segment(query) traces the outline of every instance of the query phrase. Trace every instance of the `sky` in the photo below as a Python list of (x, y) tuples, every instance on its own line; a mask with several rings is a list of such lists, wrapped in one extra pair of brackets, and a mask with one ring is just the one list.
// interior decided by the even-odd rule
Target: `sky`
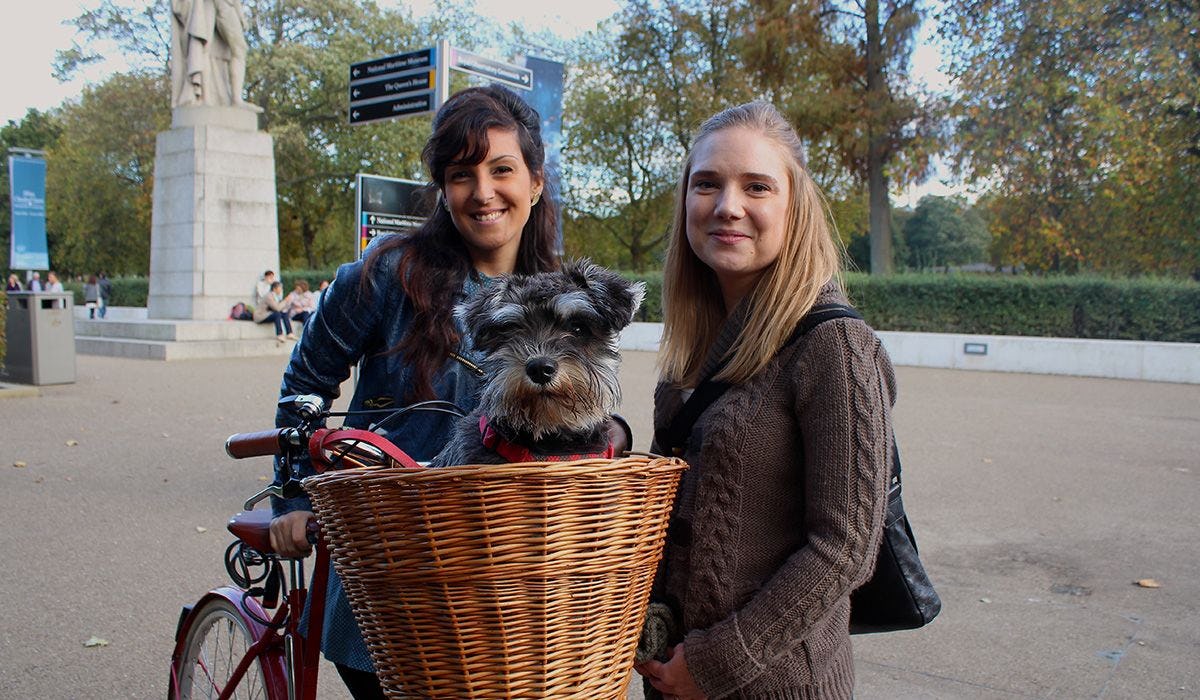
[[(73, 28), (63, 23), (77, 16), (86, 8), (98, 6), (98, 0), (36, 0), (23, 4), (20, 14), (0, 24), (0, 65), (7, 66), (4, 87), (0, 92), (0, 124), (20, 120), (29, 108), (46, 110), (80, 94), (85, 84), (102, 80), (109, 72), (126, 68), (120, 61), (110, 60), (90, 68), (69, 83), (59, 83), (52, 75), (52, 63), (57, 50), (70, 48), (74, 34)], [(562, 36), (573, 36), (589, 29), (619, 10), (619, 0), (594, 0), (567, 3), (560, 0), (475, 0), (479, 13), (505, 23), (517, 21), (534, 30), (546, 28)], [(913, 56), (914, 73), (933, 89), (947, 89), (946, 77), (938, 71), (940, 56), (932, 38), (932, 26), (925, 25)], [(936, 174), (929, 182), (904, 192), (894, 192), (894, 205), (914, 207), (920, 196), (929, 193), (943, 195), (961, 190), (953, 184), (940, 182), (945, 176)], [(416, 16), (426, 15), (433, 6), (433, 0), (415, 0), (409, 4)]]

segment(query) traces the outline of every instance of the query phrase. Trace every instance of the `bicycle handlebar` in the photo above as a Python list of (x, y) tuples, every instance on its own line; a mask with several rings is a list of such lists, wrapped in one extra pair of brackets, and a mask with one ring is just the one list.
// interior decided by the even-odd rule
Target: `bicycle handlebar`
[(240, 433), (232, 435), (227, 439), (225, 446), (226, 454), (235, 459), (239, 459), (257, 456), (277, 455), (282, 453), (285, 445), (290, 444), (289, 435), (295, 432), (295, 428), (278, 428), (270, 430), (252, 433)]

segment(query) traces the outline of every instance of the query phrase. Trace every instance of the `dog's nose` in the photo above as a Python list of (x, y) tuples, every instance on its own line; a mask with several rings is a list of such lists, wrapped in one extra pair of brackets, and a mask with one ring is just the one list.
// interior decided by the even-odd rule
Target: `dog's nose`
[(536, 357), (529, 360), (526, 364), (526, 372), (528, 377), (535, 383), (541, 385), (547, 384), (553, 377), (557, 369), (557, 363), (552, 359), (545, 357)]

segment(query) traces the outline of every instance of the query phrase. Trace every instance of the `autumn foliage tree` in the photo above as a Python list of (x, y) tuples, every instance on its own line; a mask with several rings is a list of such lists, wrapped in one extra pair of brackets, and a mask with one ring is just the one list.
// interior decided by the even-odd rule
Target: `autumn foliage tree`
[(568, 206), (576, 220), (588, 226), (572, 225), (566, 234), (603, 232), (619, 245), (621, 262), (637, 272), (659, 263), (673, 215), (675, 183), (695, 130), (705, 118), (722, 109), (751, 99), (756, 95), (739, 59), (746, 21), (746, 4), (737, 0), (667, 0), (633, 0), (609, 23), (577, 43), (568, 92), (567, 119)]
[(810, 145), (810, 166), (819, 182), (836, 197), (849, 199), (866, 190), (872, 273), (887, 273), (893, 269), (890, 188), (923, 181), (929, 171), (930, 158), (940, 146), (940, 102), (912, 82), (910, 61), (915, 33), (921, 21), (921, 12), (915, 0), (856, 0), (847, 3), (834, 0), (750, 0), (750, 28), (744, 46), (745, 59), (760, 89), (783, 110)]
[(103, 270), (113, 274), (144, 274), (149, 266), (151, 208), (156, 134), (170, 127), (169, 89), (165, 75), (157, 72), (137, 72), (117, 75), (97, 86), (85, 89), (79, 101), (66, 104), (59, 115), (60, 135), (47, 150), (47, 236), (53, 268), (77, 275)]
[(987, 184), (989, 217), (1000, 262), (1021, 263), (1031, 270), (1188, 274), (1200, 272), (1200, 92), (1200, 4), (1162, 0), (1049, 0), (1041, 3), (1012, 0), (971, 0), (947, 5), (939, 21), (951, 49), (949, 69), (961, 95), (954, 107), (956, 130), (954, 156), (959, 170), (968, 180)]

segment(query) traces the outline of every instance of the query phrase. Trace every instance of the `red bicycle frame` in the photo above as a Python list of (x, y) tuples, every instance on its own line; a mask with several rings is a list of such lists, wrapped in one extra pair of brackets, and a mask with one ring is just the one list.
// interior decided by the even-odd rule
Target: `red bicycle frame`
[[(278, 606), (268, 626), (260, 622), (269, 618), (261, 604), (244, 589), (232, 586), (214, 588), (183, 614), (176, 635), (176, 643), (172, 657), (171, 697), (175, 697), (179, 682), (177, 670), (183, 656), (191, 628), (196, 623), (198, 614), (211, 599), (222, 598), (232, 604), (254, 640), (219, 691), (218, 700), (231, 698), (253, 664), (258, 661), (263, 671), (269, 700), (316, 700), (320, 651), (330, 558), (328, 549), (323, 539), (318, 538), (312, 581), (312, 589), (307, 634), (300, 634), (299, 618), (308, 597), (303, 572), (291, 577), (293, 582), (282, 605)], [(242, 541), (259, 549), (269, 526), (270, 511), (243, 511), (230, 520), (229, 529)], [(289, 680), (294, 694), (289, 694)]]

